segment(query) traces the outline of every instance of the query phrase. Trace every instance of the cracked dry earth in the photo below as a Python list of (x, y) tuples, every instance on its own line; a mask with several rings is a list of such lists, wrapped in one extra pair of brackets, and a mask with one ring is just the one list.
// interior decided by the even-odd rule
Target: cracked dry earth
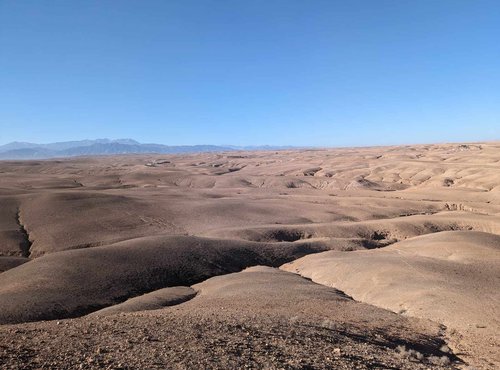
[(477, 143), (341, 149), (219, 153), (163, 156), (147, 155), (80, 158), (40, 161), (0, 161), (0, 369), (71, 369), (75, 368), (146, 369), (352, 369), (375, 368), (398, 369), (459, 368), (494, 369), (500, 367), (498, 307), (500, 299), (500, 143)]

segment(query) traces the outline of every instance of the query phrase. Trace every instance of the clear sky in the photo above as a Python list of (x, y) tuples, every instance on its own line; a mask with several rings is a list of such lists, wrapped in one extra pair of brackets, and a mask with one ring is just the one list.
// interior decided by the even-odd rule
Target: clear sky
[(0, 145), (12, 141), (48, 142), (92, 138), (132, 138), (140, 141), (170, 144), (301, 145), (340, 146), (429, 142), (500, 140), (500, 1), (496, 0), (324, 0), (161, 0), (157, 1), (73, 0), (0, 0)]

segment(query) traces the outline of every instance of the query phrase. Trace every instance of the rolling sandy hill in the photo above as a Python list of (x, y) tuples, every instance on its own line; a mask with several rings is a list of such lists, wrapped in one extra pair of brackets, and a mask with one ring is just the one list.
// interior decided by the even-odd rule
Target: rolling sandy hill
[[(34, 161), (0, 161), (0, 272), (0, 361), (8, 368), (64, 367), (183, 368), (199, 365), (208, 368), (248, 367), (289, 368), (358, 368), (380, 366), (387, 368), (473, 367), (488, 369), (499, 365), (498, 333), (500, 202), (500, 143), (475, 143), (362, 148), (206, 153), (170, 155), (131, 155)], [(287, 272), (263, 267), (238, 272), (255, 265), (282, 266)], [(155, 340), (137, 340), (146, 336)]]
[(482, 232), (470, 231), (448, 231), (412, 238), (381, 249), (344, 253), (331, 251), (308, 256), (283, 266), (284, 270), (296, 272), (318, 283), (337, 288), (359, 301), (365, 302), (413, 317), (427, 318), (445, 324), (448, 328), (460, 333), (460, 337), (452, 346), (461, 352), (475, 352), (478, 358), (493, 359), (485, 364), (494, 367), (500, 365), (496, 356), (500, 343), (500, 322), (498, 312), (500, 301), (500, 236)]
[[(312, 368), (363, 369), (376, 368), (407, 369), (448, 368), (449, 353), (442, 351), (443, 343), (440, 326), (430, 321), (406, 318), (372, 306), (356, 302), (334, 289), (315, 284), (296, 275), (265, 267), (255, 267), (241, 272), (213, 278), (192, 287), (199, 293), (195, 298), (179, 305), (158, 310), (105, 316), (93, 315), (74, 320), (40, 322), (14, 326), (5, 324), (0, 332), (0, 339), (9, 348), (0, 357), (6, 363), (15, 363), (20, 367), (74, 368), (83, 364), (83, 368), (150, 368), (154, 369), (225, 368)], [(417, 351), (421, 360), (408, 357), (405, 351)], [(11, 340), (13, 336), (23, 336), (23, 341)]]
[(181, 236), (155, 236), (133, 239), (102, 247), (88, 248), (49, 254), (0, 274), (0, 324), (74, 317), (120, 302), (127, 298), (166, 287), (181, 285), (192, 285), (213, 276), (239, 271), (249, 266), (263, 264), (270, 266), (278, 266), (307, 254), (325, 250), (305, 243), (282, 243), (278, 245), (234, 240), (220, 240)]

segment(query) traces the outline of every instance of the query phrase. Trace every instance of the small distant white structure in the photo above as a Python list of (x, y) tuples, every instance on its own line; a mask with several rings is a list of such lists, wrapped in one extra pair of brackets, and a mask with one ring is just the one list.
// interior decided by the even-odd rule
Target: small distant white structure
[(157, 165), (166, 164), (170, 164), (171, 162), (171, 161), (164, 159), (156, 159), (158, 160), (154, 160), (151, 162), (146, 163), (145, 166), (150, 167), (157, 167)]

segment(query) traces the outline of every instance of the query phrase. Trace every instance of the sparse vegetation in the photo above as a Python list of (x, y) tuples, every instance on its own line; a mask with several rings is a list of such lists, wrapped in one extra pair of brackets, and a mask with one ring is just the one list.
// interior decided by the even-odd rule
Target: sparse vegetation
[[(445, 355), (441, 356), (437, 356), (433, 355), (426, 357), (420, 352), (410, 348), (408, 349), (403, 345), (399, 345), (396, 349), (396, 353), (400, 356), (407, 359), (415, 361), (423, 362), (427, 362), (434, 365), (442, 366), (446, 366), (450, 364), (451, 360)], [(448, 346), (444, 345), (440, 349), (443, 353), (443, 349), (449, 351)]]
[(413, 349), (407, 349), (404, 345), (400, 345), (396, 347), (396, 352), (399, 356), (412, 360), (416, 360), (421, 361), (424, 359), (424, 355), (421, 353)]

